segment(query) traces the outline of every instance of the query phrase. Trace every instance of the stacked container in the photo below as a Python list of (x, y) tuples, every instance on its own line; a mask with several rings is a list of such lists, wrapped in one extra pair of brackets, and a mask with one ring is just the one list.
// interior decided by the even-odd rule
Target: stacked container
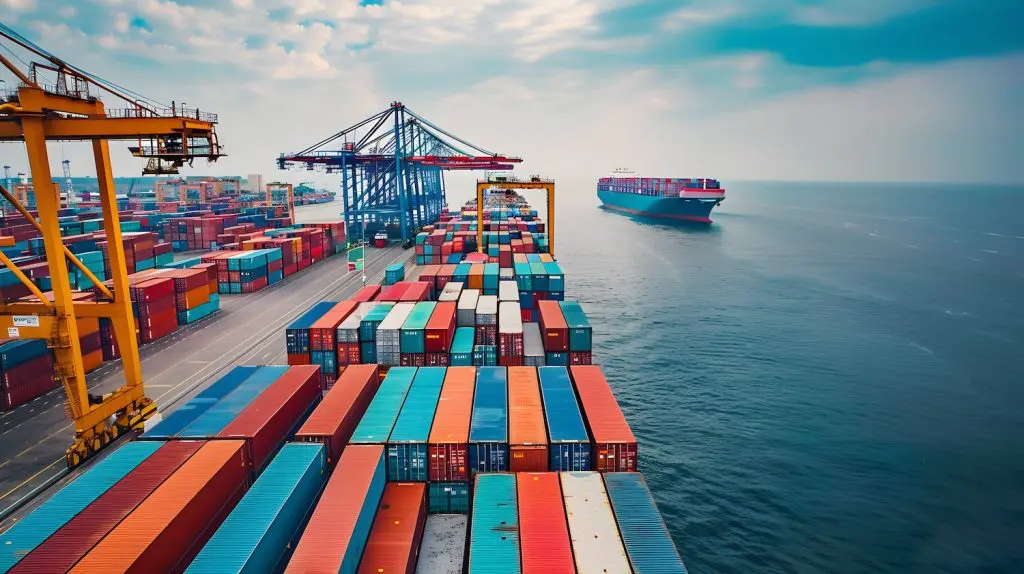
[(358, 572), (368, 574), (395, 573), (413, 574), (416, 567), (427, 514), (426, 485), (418, 483), (388, 483), (385, 487), (360, 563)]
[(0, 341), (0, 381), (2, 385), (0, 401), (3, 410), (9, 410), (28, 402), (41, 395), (60, 386), (54, 375), (53, 358), (44, 340), (29, 340), (7, 339)]
[(346, 369), (340, 376), (337, 383), (324, 397), (322, 401), (310, 415), (295, 434), (294, 440), (302, 442), (321, 443), (326, 446), (327, 464), (331, 466), (337, 461), (380, 386), (377, 364), (368, 365), (354, 365)]
[(387, 441), (387, 481), (415, 482), (424, 482), (428, 480), (429, 470), (428, 442), (431, 429), (445, 377), (445, 367), (426, 367), (418, 369), (398, 417)]
[(499, 367), (479, 367), (477, 371), (472, 418), (469, 439), (469, 467), (473, 473), (508, 471), (508, 413), (507, 370)]
[(545, 414), (549, 434), (550, 452), (549, 468), (553, 471), (578, 471), (591, 470), (591, 443), (576, 398), (573, 386), (566, 367), (540, 367), (538, 371)]
[(539, 325), (541, 332), (543, 344), (546, 354), (545, 363), (549, 366), (569, 366), (569, 338), (568, 327), (558, 302), (554, 301), (538, 301), (538, 307)]
[(400, 365), (405, 366), (425, 366), (425, 330), (436, 305), (436, 302), (417, 302), (400, 329)]
[(523, 342), (524, 354), (524, 365), (529, 366), (538, 367), (545, 366), (546, 362), (546, 355), (543, 345), (541, 332), (538, 324), (534, 322), (529, 323), (524, 323)]
[(416, 374), (417, 368), (413, 367), (397, 367), (389, 370), (381, 385), (355, 430), (350, 442), (354, 444), (386, 444), (396, 422)]
[(524, 329), (518, 301), (512, 302), (500, 302), (499, 310), (498, 347), (499, 365), (511, 367), (524, 365)]
[(595, 471), (624, 472), (638, 470), (637, 442), (600, 367), (595, 365), (571, 366), (570, 371), (583, 412), (588, 423), (594, 443), (592, 457)]
[(316, 321), (338, 303), (325, 301), (317, 303), (286, 328), (286, 347), (289, 365), (310, 364), (311, 360), (310, 351), (310, 342), (309, 329)]
[(429, 496), (430, 512), (468, 512), (469, 448), (469, 434), (471, 422), (476, 374), (473, 367), (451, 367), (446, 370), (445, 377), (428, 440), (429, 470), (428, 475), (430, 492)]
[(473, 510), (470, 525), (467, 573), (474, 574), (521, 573), (519, 512), (517, 496), (516, 476), (511, 474), (478, 474), (475, 479), (475, 486), (473, 494)]
[(343, 320), (336, 329), (336, 360), (339, 370), (345, 366), (362, 362), (361, 351), (360, 326), (374, 308), (380, 304), (369, 302), (360, 302), (356, 309)]
[(472, 366), (474, 363), (474, 340), (475, 336), (473, 327), (458, 327), (455, 332), (449, 355), (449, 362), (450, 366)]
[(360, 323), (359, 329), (360, 351), (360, 358), (363, 363), (377, 363), (377, 329), (379, 325), (390, 313), (394, 307), (395, 303), (383, 302), (376, 305)]
[(594, 472), (563, 472), (558, 474), (561, 484), (562, 494), (577, 572), (581, 574), (601, 574), (613, 572), (632, 573), (601, 474)]
[(401, 364), (401, 332), (403, 326), (415, 307), (414, 303), (397, 303), (379, 324), (376, 330), (376, 362), (382, 365), (397, 366)]
[(448, 366), (450, 361), (450, 350), (455, 336), (457, 303), (453, 302), (437, 302), (425, 329), (425, 339), (426, 365), (431, 366)]
[(549, 462), (548, 440), (538, 378), (536, 369), (531, 367), (509, 367), (508, 371), (509, 447), (510, 455), (509, 470), (514, 472), (527, 471), (537, 472), (548, 470)]
[(576, 301), (565, 301), (559, 303), (563, 316), (568, 328), (569, 358), (570, 365), (588, 365), (592, 363), (592, 329), (589, 321), (580, 304)]
[(459, 298), (457, 309), (457, 327), (476, 327), (476, 310), (480, 296), (480, 291), (475, 289), (463, 289)]

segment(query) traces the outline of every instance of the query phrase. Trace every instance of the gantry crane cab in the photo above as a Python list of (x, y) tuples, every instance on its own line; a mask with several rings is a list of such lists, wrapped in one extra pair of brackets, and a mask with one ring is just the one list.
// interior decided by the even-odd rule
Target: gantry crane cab
[[(65, 456), (69, 467), (75, 467), (124, 433), (139, 428), (156, 410), (156, 405), (145, 395), (109, 150), (108, 140), (140, 141), (136, 156), (187, 163), (197, 156), (213, 161), (222, 155), (214, 133), (215, 115), (187, 110), (165, 109), (125, 95), (119, 88), (56, 57), (0, 23), (0, 42), (8, 41), (45, 62), (33, 62), (27, 72), (15, 67), (0, 51), (0, 64), (18, 79), (18, 88), (0, 106), (0, 142), (24, 142), (33, 182), (52, 182), (47, 141), (90, 142), (94, 157), (112, 280), (108, 288), (64, 246), (58, 221), (59, 193), (35, 193), (38, 221), (6, 187), (0, 185), (0, 192), (42, 235), (52, 283), (51, 293), (45, 295), (0, 251), (0, 260), (31, 292), (35, 300), (0, 303), (0, 331), (14, 337), (45, 339), (54, 354), (56, 375), (67, 393), (66, 413), (74, 422), (75, 437)], [(85, 378), (77, 325), (78, 317), (109, 319), (122, 359), (125, 385), (101, 396), (89, 392)], [(83, 300), (72, 293), (68, 272), (69, 261), (96, 285), (97, 300)], [(108, 108), (93, 92), (105, 91), (127, 107), (119, 109)], [(45, 84), (36, 77), (39, 69), (56, 73), (56, 85)], [(153, 146), (161, 151), (157, 155), (143, 141), (164, 142)]]

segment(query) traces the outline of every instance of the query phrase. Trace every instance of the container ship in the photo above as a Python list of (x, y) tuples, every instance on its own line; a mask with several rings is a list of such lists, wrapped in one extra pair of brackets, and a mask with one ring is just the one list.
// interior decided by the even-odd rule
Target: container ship
[(657, 178), (639, 177), (631, 169), (615, 169), (611, 174), (598, 180), (597, 194), (606, 209), (647, 217), (703, 223), (711, 223), (710, 214), (725, 199), (725, 191), (718, 180), (705, 178)]
[[(644, 478), (636, 439), (611, 390), (616, 385), (594, 361), (595, 340), (584, 302), (576, 300), (561, 265), (549, 252), (545, 223), (518, 193), (494, 192), (479, 206), (473, 201), (454, 211), (443, 210), (440, 219), (417, 234), (414, 254), (392, 248), (366, 257), (374, 283), (347, 282), (345, 295), (307, 303), (275, 339), (288, 364), (228, 364), (210, 385), (50, 491), (0, 536), (0, 572), (471, 572), (626, 573), (687, 571)], [(197, 277), (216, 289), (216, 265), (196, 262)], [(266, 238), (239, 239), (242, 249), (266, 244)], [(324, 224), (343, 243), (343, 227)], [(483, 209), (484, 230), (477, 234), (477, 209)], [(384, 266), (378, 259), (397, 253), (399, 261)], [(271, 310), (272, 300), (265, 296), (258, 307)], [(297, 234), (296, 247), (311, 233)]]

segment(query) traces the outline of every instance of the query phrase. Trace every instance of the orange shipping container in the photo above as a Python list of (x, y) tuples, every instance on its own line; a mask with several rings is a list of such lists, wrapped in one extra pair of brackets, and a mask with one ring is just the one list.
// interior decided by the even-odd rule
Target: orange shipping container
[(391, 482), (386, 485), (358, 570), (360, 574), (399, 573), (412, 574), (415, 570), (426, 517), (426, 483), (403, 483)]
[(309, 327), (310, 351), (336, 351), (336, 330), (339, 324), (347, 318), (358, 305), (355, 301), (345, 300), (339, 302)]
[(553, 472), (539, 473), (520, 473), (516, 475), (522, 574), (576, 574), (574, 561), (558, 474)]
[(468, 442), (476, 375), (476, 367), (456, 366), (447, 369), (428, 441), (429, 469), (428, 477), (430, 481), (468, 481)]
[(638, 462), (637, 441), (599, 365), (570, 366), (570, 373), (575, 385), (580, 404), (593, 438), (593, 458), (595, 471), (617, 472), (637, 471)]
[(201, 286), (190, 290), (185, 293), (185, 297), (186, 309), (193, 309), (198, 306), (209, 301), (210, 292), (208, 283)]
[(535, 472), (547, 471), (549, 467), (548, 440), (537, 372), (535, 367), (508, 367), (508, 381), (510, 470), (514, 472), (530, 471)]
[(470, 266), (468, 278), (468, 288), (473, 289), (483, 289), (483, 284), (484, 264), (480, 263), (475, 263)]
[(133, 572), (149, 574), (182, 570), (187, 566), (242, 496), (248, 485), (249, 467), (244, 442), (239, 440), (209, 441), (90, 551), (70, 572), (76, 573), (115, 572)]

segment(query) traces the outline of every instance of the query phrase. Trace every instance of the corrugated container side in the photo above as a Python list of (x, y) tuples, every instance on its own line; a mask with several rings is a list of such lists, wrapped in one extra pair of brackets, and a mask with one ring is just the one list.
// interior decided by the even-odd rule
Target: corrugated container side
[(130, 442), (94, 464), (79, 476), (56, 492), (38, 507), (0, 535), (0, 569), (7, 570), (48, 538), (155, 452), (164, 443), (154, 442)]
[(559, 479), (557, 473), (546, 472), (542, 473), (516, 473), (516, 477), (522, 568), (523, 574), (555, 574), (560, 573), (575, 574), (575, 567), (564, 509)]
[[(139, 460), (138, 455), (152, 453), (127, 470), (127, 474), (103, 492), (94, 500), (37, 546), (8, 571), (9, 557), (5, 556), (3, 572), (24, 572), (29, 574), (43, 572), (66, 572), (171, 474), (202, 446), (202, 442), (184, 441), (164, 444), (156, 443), (139, 443), (146, 445), (137, 453), (122, 453), (128, 456), (116, 457), (117, 451), (109, 458), (118, 458), (118, 462), (132, 464)], [(11, 536), (17, 528), (24, 531), (40, 524), (38, 519), (45, 515), (57, 516), (45, 505), (24, 519), (2, 537), (5, 544), (11, 538), (17, 553), (23, 537)], [(47, 503), (69, 504), (76, 509), (79, 505), (69, 499), (66, 487)], [(106, 486), (96, 480), (108, 469), (104, 470), (87, 480), (92, 480), (98, 489)], [(36, 530), (40, 535), (49, 533)], [(153, 452), (151, 448), (161, 447)]]
[(337, 461), (380, 386), (379, 364), (360, 364), (347, 367), (336, 383), (296, 433), (295, 437), (296, 441), (324, 443), (327, 447), (327, 457), (328, 465), (332, 465)]
[(435, 307), (424, 332), (425, 342), (425, 352), (432, 353), (443, 353), (449, 351), (454, 337), (456, 321), (456, 303), (448, 302), (438, 302)]
[(390, 369), (360, 422), (356, 428), (350, 441), (353, 444), (386, 444), (406, 398), (417, 370), (417, 367), (395, 367)]
[(507, 373), (505, 368), (497, 367), (478, 367), (469, 440), (469, 455), (471, 472), (499, 472), (508, 470), (508, 418)]
[(322, 397), (319, 367), (311, 365), (300, 365), (291, 367), (251, 403), (216, 436), (223, 438), (246, 439), (249, 450), (249, 459), (254, 469), (259, 472), (280, 446), (293, 432)]
[(686, 574), (687, 570), (671, 538), (668, 529), (642, 474), (634, 472), (603, 473), (607, 492), (632, 569), (638, 574), (644, 574), (650, 572)]
[(468, 450), (469, 432), (473, 408), (476, 371), (475, 367), (448, 367), (445, 377), (428, 440), (429, 464), (429, 481), (468, 481)]
[(189, 567), (187, 573), (254, 572), (270, 572), (275, 570), (295, 540), (324, 483), (327, 472), (325, 457), (326, 450), (323, 445), (291, 443), (285, 445), (223, 523)]
[(428, 513), (455, 513), (468, 514), (470, 501), (469, 492), (469, 484), (465, 482), (429, 482), (428, 487)]
[(567, 368), (563, 367), (540, 367), (538, 371), (542, 396), (550, 443), (550, 469), (554, 471), (580, 471), (591, 470), (591, 444), (582, 416)]
[(123, 520), (69, 571), (79, 573), (102, 572), (132, 572), (145, 573), (175, 571), (182, 569), (188, 564), (241, 497), (247, 486), (249, 466), (243, 441), (220, 440), (208, 442)]
[(438, 297), (438, 302), (458, 302), (460, 298), (462, 291), (464, 288), (464, 284), (460, 282), (447, 282)]
[(539, 314), (539, 322), (542, 334), (543, 344), (546, 351), (551, 352), (565, 352), (569, 351), (568, 328), (558, 301), (543, 300), (536, 302)]
[(395, 366), (400, 364), (401, 346), (401, 330), (416, 304), (411, 303), (398, 303), (391, 310), (381, 323), (377, 326), (376, 335), (377, 362), (384, 365)]
[(367, 574), (390, 573), (401, 574), (413, 574), (419, 553), (426, 516), (426, 485), (422, 483), (393, 483), (386, 484), (360, 564), (358, 572)]
[(429, 472), (428, 440), (445, 376), (446, 367), (423, 367), (418, 370), (387, 443), (387, 477), (389, 481), (427, 481)]
[(360, 342), (359, 336), (360, 326), (366, 318), (379, 303), (363, 302), (339, 324), (336, 330), (336, 339), (337, 343), (356, 343)]
[(462, 574), (463, 566), (468, 527), (468, 517), (464, 515), (449, 515), (429, 515), (426, 520), (419, 558), (416, 569), (416, 574)]
[(147, 438), (162, 439), (175, 436), (192, 423), (218, 401), (234, 390), (260, 368), (256, 366), (239, 365), (235, 367), (230, 371), (186, 403), (173, 411), (159, 422), (143, 433), (140, 438)]
[(514, 472), (527, 471), (537, 472), (548, 470), (549, 461), (548, 440), (538, 378), (536, 369), (531, 367), (508, 367), (509, 427), (510, 470)]
[(479, 289), (463, 289), (458, 301), (457, 312), (457, 326), (462, 327), (473, 327), (476, 323), (476, 311), (481, 293)]
[(478, 474), (475, 479), (472, 510), (470, 521), (468, 562), (468, 574), (517, 574), (521, 573), (519, 516), (515, 474)]
[(190, 438), (194, 439), (214, 437), (241, 413), (243, 409), (247, 406), (286, 372), (288, 366), (261, 366), (255, 373), (242, 382), (239, 386), (209, 408), (177, 435), (180, 438)]
[(576, 567), (579, 574), (631, 574), (631, 569), (601, 475), (595, 472), (561, 472), (559, 476)]
[(499, 292), (498, 294), (500, 302), (519, 302), (519, 289), (515, 281), (500, 281), (499, 286)]
[(538, 367), (545, 366), (545, 359), (546, 355), (543, 346), (542, 338), (539, 326), (536, 322), (524, 323), (524, 365), (529, 366)]
[(384, 448), (380, 445), (351, 445), (345, 449), (320, 498), (288, 562), (286, 573), (303, 574), (315, 572), (355, 573), (364, 550), (371, 526), (385, 486)]
[(425, 353), (425, 330), (436, 305), (436, 302), (418, 302), (402, 326), (400, 333), (400, 351), (403, 353)]
[(570, 371), (582, 409), (588, 424), (593, 442), (593, 463), (596, 471), (619, 472), (634, 471), (638, 469), (638, 449), (636, 439), (600, 367), (596, 365), (570, 366)]

